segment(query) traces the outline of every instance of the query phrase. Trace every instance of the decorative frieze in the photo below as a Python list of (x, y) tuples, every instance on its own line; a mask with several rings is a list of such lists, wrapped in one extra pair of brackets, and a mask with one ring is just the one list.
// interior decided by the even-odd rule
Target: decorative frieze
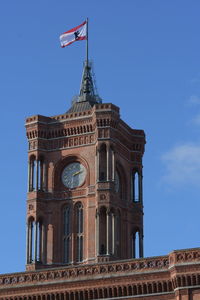
[(197, 261), (198, 263), (200, 260), (200, 249), (190, 249), (187, 251), (175, 251), (171, 253), (169, 257), (170, 265), (172, 267), (177, 264), (177, 265), (179, 264), (193, 262)]
[(29, 151), (38, 150), (50, 151), (55, 150), (68, 148), (72, 148), (80, 146), (84, 146), (89, 145), (94, 143), (95, 139), (94, 133), (90, 135), (74, 136), (74, 137), (58, 139), (45, 140), (45, 139), (30, 140), (29, 143)]
[[(86, 197), (89, 192), (89, 190), (87, 189), (79, 189), (75, 190), (70, 190), (55, 192), (52, 193), (48, 192), (43, 192), (33, 193), (32, 197), (30, 196), (29, 200), (33, 199), (37, 199), (42, 200), (42, 199), (47, 201), (52, 200), (65, 200), (78, 197)], [(91, 191), (90, 193), (92, 193), (92, 188)]]
[(0, 286), (5, 285), (18, 285), (26, 283), (27, 284), (46, 281), (50, 281), (54, 280), (57, 281), (65, 279), (71, 279), (79, 277), (90, 276), (93, 278), (97, 274), (107, 274), (124, 273), (127, 275), (131, 273), (155, 270), (168, 270), (169, 261), (167, 256), (165, 257), (159, 257), (147, 259), (130, 260), (123, 262), (116, 262), (103, 264), (101, 263), (94, 265), (86, 265), (61, 268), (46, 270), (47, 271), (28, 272), (17, 274), (4, 275), (0, 276)]
[[(188, 251), (175, 251), (169, 254), (169, 256), (153, 257), (142, 259), (137, 259), (124, 261), (110, 262), (106, 262), (107, 255), (99, 257), (98, 264), (76, 266), (60, 267), (33, 272), (29, 271), (21, 273), (0, 275), (0, 299), (5, 299), (1, 297), (6, 295), (6, 299), (14, 299), (8, 295), (9, 287), (24, 300), (27, 299), (25, 296), (31, 295), (30, 299), (34, 300), (37, 293), (42, 300), (44, 295), (48, 294), (49, 299), (65, 299), (69, 300), (74, 299), (105, 299), (119, 297), (123, 298), (129, 296), (139, 296), (143, 299), (158, 299), (155, 297), (159, 296), (159, 299), (174, 299), (175, 292), (179, 296), (179, 290), (181, 294), (188, 295), (188, 291), (195, 291), (198, 299), (200, 282), (200, 272), (191, 273), (191, 264), (187, 264), (187, 270), (184, 271), (184, 274), (171, 272), (169, 265), (169, 257), (173, 257), (184, 266), (184, 262), (189, 261), (200, 265), (200, 249), (188, 249)], [(38, 291), (38, 283), (40, 287)], [(26, 294), (23, 293), (26, 289)]]

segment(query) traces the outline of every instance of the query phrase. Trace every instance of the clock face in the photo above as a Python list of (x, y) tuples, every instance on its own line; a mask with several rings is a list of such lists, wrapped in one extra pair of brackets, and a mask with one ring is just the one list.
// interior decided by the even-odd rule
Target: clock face
[(120, 189), (120, 177), (118, 172), (116, 170), (115, 177), (115, 192), (118, 193)]
[(86, 175), (86, 169), (83, 165), (78, 162), (74, 162), (69, 164), (63, 169), (62, 176), (61, 176), (63, 184), (68, 188), (72, 189), (82, 185), (84, 182)]

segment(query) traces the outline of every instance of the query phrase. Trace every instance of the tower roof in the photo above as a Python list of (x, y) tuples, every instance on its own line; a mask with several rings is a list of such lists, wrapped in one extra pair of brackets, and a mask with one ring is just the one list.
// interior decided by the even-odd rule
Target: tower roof
[(71, 108), (66, 113), (79, 112), (87, 110), (88, 110), (92, 108), (94, 104), (103, 102), (102, 101), (101, 99), (98, 95), (97, 90), (95, 86), (94, 74), (92, 72), (92, 63), (86, 60), (84, 63), (84, 65), (81, 83), (80, 89), (79, 96), (75, 96), (73, 100), (72, 99), (72, 104)]

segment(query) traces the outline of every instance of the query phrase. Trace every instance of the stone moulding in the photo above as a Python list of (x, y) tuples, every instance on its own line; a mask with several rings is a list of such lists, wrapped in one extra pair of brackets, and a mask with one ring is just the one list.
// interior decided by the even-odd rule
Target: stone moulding
[(98, 275), (104, 276), (107, 274), (111, 275), (119, 274), (123, 275), (127, 275), (135, 273), (139, 273), (149, 271), (153, 271), (168, 270), (169, 263), (167, 255), (163, 257), (158, 257), (146, 259), (137, 259), (125, 261), (109, 263), (101, 263), (94, 265), (88, 265), (68, 267), (64, 267), (53, 269), (29, 272), (14, 274), (0, 275), (0, 287), (11, 285), (16, 285), (27, 284), (52, 280), (57, 281), (65, 279), (73, 280), (73, 279), (81, 277), (82, 281), (86, 277), (92, 276), (93, 280)]
[[(0, 290), (10, 287), (16, 288), (18, 287), (42, 284), (58, 283), (74, 281), (94, 280), (101, 278), (106, 278), (130, 276), (140, 276), (144, 277), (145, 273), (154, 275), (152, 274), (163, 272), (167, 272), (169, 277), (170, 269), (174, 267), (184, 265), (188, 263), (190, 264), (199, 265), (200, 270), (200, 248), (190, 249), (186, 250), (174, 251), (167, 256), (153, 257), (142, 259), (134, 259), (122, 261), (95, 264), (78, 266), (67, 266), (35, 271), (30, 271), (19, 273), (0, 275)], [(173, 274), (173, 285), (175, 289), (187, 285), (189, 286), (195, 282), (198, 283), (200, 276), (193, 278), (194, 276), (190, 278), (188, 276), (184, 277)]]

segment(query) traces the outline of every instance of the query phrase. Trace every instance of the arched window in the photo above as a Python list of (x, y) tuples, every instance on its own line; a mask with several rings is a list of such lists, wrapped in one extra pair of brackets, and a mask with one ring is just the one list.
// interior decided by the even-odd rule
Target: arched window
[(132, 173), (131, 180), (131, 197), (133, 202), (142, 202), (142, 175), (136, 170), (135, 169)]
[(42, 234), (42, 220), (35, 221), (33, 217), (29, 218), (27, 226), (27, 263), (29, 264), (33, 262), (40, 262), (42, 259), (42, 245), (43, 241)]
[(119, 257), (121, 256), (121, 214), (119, 210), (118, 209), (116, 216), (116, 256)]
[(35, 156), (31, 156), (29, 160), (28, 173), (28, 191), (30, 192), (34, 190), (35, 188), (35, 181), (36, 173), (35, 175), (36, 170), (35, 165), (35, 158), (36, 160)]
[(131, 237), (132, 245), (132, 258), (142, 258), (143, 256), (143, 230), (140, 228), (135, 228)]
[(106, 146), (107, 145), (103, 144), (100, 149), (99, 156), (99, 180), (102, 181), (106, 181), (107, 179), (107, 151)]
[(138, 230), (135, 234), (135, 258), (139, 258), (139, 233)]
[(36, 247), (37, 247), (35, 255), (36, 257), (36, 261), (41, 262), (42, 262), (42, 258), (43, 238), (43, 223), (41, 219), (39, 219), (36, 223)]
[(70, 207), (66, 206), (64, 210), (63, 215), (64, 222), (63, 223), (63, 233), (64, 251), (64, 263), (69, 263), (70, 261), (70, 250), (71, 238), (71, 234), (70, 217), (71, 219), (70, 212)]
[(99, 232), (101, 232), (101, 234), (99, 236), (99, 254), (101, 255), (105, 255), (107, 252), (107, 212), (105, 207), (101, 207), (100, 211), (99, 220)]
[(139, 258), (139, 232), (137, 231), (133, 233), (132, 236), (132, 258)]
[(135, 172), (134, 177), (134, 201), (137, 202), (139, 201), (139, 176), (138, 172)]
[(42, 158), (41, 156), (37, 162), (38, 166), (36, 167), (38, 168), (37, 181), (38, 182), (37, 185), (37, 189), (41, 191), (45, 190), (44, 189), (44, 174), (45, 168), (43, 156)]
[(33, 262), (34, 258), (34, 220), (32, 216), (31, 218), (29, 218), (27, 226), (27, 264), (31, 264)]
[(121, 198), (122, 194), (121, 179), (121, 176), (118, 170), (118, 168), (115, 173), (115, 191)]
[(38, 159), (37, 160), (35, 156), (31, 156), (29, 161), (28, 172), (28, 192), (34, 191), (35, 190), (39, 190), (43, 191), (45, 189), (46, 179), (46, 171), (43, 157), (41, 157)]
[(83, 208), (81, 203), (78, 203), (75, 208), (76, 218), (76, 258), (78, 262), (82, 261), (83, 259)]
[[(115, 168), (115, 191), (120, 199), (124, 201), (126, 201), (127, 197), (127, 178), (126, 173), (123, 166), (118, 162), (117, 161)], [(131, 176), (131, 200), (132, 198), (132, 194), (133, 190), (132, 183), (133, 179)]]

